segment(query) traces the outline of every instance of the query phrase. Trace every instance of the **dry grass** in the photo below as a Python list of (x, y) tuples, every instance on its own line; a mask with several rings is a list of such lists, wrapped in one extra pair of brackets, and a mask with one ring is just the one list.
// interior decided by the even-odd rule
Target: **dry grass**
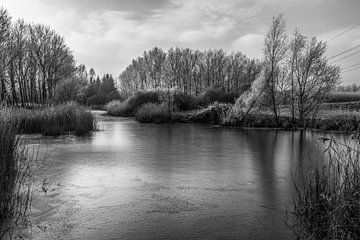
[(327, 239), (360, 239), (360, 155), (359, 134), (356, 134), (354, 139), (350, 142), (344, 144), (337, 142), (333, 139), (323, 139), (327, 147), (324, 153), (327, 155), (327, 160), (318, 164), (315, 169), (303, 173), (300, 183), (295, 183), (294, 204), (294, 208), (288, 212), (287, 221), (294, 231), (298, 239), (314, 239), (318, 240)]
[(19, 138), (16, 136), (17, 132), (17, 127), (11, 119), (7, 116), (2, 115), (0, 122), (0, 202), (0, 239), (7, 238), (12, 238), (15, 230), (22, 226), (26, 226), (28, 222), (28, 212), (31, 206), (32, 186), (32, 179), (31, 169), (33, 157), (29, 155), (25, 147), (19, 142)]
[(36, 109), (28, 110), (30, 109), (16, 108), (6, 108), (0, 109), (0, 116), (7, 116), (13, 120), (17, 125), (19, 133), (40, 133), (44, 135), (49, 135), (54, 136), (72, 133), (77, 135), (81, 135), (97, 129), (97, 123), (95, 118), (90, 111), (88, 111), (85, 107), (73, 102)]

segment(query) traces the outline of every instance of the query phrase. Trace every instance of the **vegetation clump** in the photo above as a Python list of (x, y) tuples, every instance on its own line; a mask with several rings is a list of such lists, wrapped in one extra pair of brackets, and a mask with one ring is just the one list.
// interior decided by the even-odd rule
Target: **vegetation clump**
[(135, 115), (137, 121), (145, 123), (152, 123), (150, 122), (157, 123), (164, 123), (172, 121), (172, 115), (169, 111), (169, 109), (167, 105), (163, 103), (162, 104), (152, 103), (146, 103), (139, 108)]
[(340, 143), (333, 139), (322, 139), (327, 145), (325, 152), (327, 158), (322, 162), (318, 162), (317, 166), (310, 171), (304, 172), (297, 184), (294, 180), (295, 189), (294, 194), (294, 207), (287, 212), (287, 222), (292, 228), (299, 239), (360, 239), (360, 155), (359, 134), (355, 134), (353, 140), (344, 144)]
[(230, 92), (225, 91), (224, 89), (218, 88), (211, 88), (203, 92), (198, 98), (199, 104), (202, 106), (208, 106), (213, 103), (216, 102), (230, 104), (234, 104), (236, 99), (239, 97), (239, 93), (234, 91)]
[(97, 123), (93, 114), (84, 107), (74, 102), (70, 102), (62, 104), (30, 110), (22, 108), (4, 108), (0, 110), (0, 115), (5, 116), (15, 123), (16, 123), (18, 133), (39, 133), (46, 135), (54, 136), (73, 133), (77, 135), (81, 135), (97, 129)]
[(118, 100), (109, 102), (106, 106), (107, 112), (109, 115), (116, 116), (130, 117), (135, 115), (136, 111), (138, 110), (141, 105), (148, 103), (160, 103), (161, 96), (161, 92), (159, 91), (144, 91), (142, 92), (138, 92), (133, 96), (129, 98), (124, 101), (120, 101)]

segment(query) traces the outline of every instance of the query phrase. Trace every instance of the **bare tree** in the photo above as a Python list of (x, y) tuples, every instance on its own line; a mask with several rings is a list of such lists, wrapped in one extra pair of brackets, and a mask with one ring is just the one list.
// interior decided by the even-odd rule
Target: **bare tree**
[(290, 64), (290, 71), (291, 91), (291, 109), (292, 121), (294, 124), (295, 120), (295, 94), (296, 82), (294, 79), (294, 72), (298, 71), (299, 63), (299, 58), (304, 47), (306, 42), (306, 37), (304, 36), (296, 29), (294, 33), (293, 39), (291, 40), (290, 47), (289, 47), (291, 52), (290, 57), (289, 66)]
[(273, 113), (277, 123), (278, 121), (279, 110), (278, 107), (278, 95), (277, 97), (278, 89), (278, 67), (286, 57), (287, 47), (286, 24), (283, 18), (282, 14), (277, 17), (273, 19), (272, 24), (265, 38), (265, 45), (263, 50), (265, 57), (265, 61), (267, 72), (267, 91), (269, 99), (269, 107)]
[(5, 75), (6, 70), (10, 61), (9, 60), (9, 50), (8, 46), (10, 37), (11, 23), (11, 18), (8, 13), (4, 8), (0, 8), (0, 53), (1, 51), (0, 58), (0, 100), (1, 102), (6, 100), (8, 96), (7, 92)]
[(301, 56), (298, 56), (298, 61), (296, 63), (293, 74), (297, 82), (295, 90), (295, 96), (297, 105), (297, 109), (300, 122), (304, 123), (305, 118), (317, 112), (319, 107), (323, 100), (340, 82), (340, 67), (329, 65), (325, 57), (326, 48), (326, 44), (321, 41), (317, 41), (316, 38), (312, 38), (309, 42), (305, 44), (303, 51), (299, 51), (298, 55), (301, 53)]

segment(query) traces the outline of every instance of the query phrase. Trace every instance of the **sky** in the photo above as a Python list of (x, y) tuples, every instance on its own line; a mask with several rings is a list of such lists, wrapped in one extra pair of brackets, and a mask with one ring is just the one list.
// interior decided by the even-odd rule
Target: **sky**
[[(135, 57), (141, 56), (143, 52), (156, 46), (167, 50), (171, 47), (187, 47), (196, 48), (200, 50), (222, 48), (228, 52), (240, 51), (251, 57), (263, 58), (262, 49), (265, 35), (273, 17), (283, 12), (287, 25), (287, 31), (290, 36), (296, 28), (310, 38), (315, 37), (329, 42), (327, 56), (332, 56), (360, 44), (360, 25), (334, 39), (334, 37), (360, 22), (360, 0), (100, 0), (0, 0), (0, 5), (9, 11), (14, 20), (21, 18), (28, 22), (47, 24), (64, 37), (67, 44), (71, 48), (78, 63), (86, 65), (88, 69), (93, 68), (100, 76), (107, 72), (117, 77)], [(360, 69), (343, 73), (342, 80), (344, 84), (360, 83)], [(335, 63), (344, 68), (360, 62), (360, 53)], [(343, 57), (360, 50), (359, 48), (341, 56)]]

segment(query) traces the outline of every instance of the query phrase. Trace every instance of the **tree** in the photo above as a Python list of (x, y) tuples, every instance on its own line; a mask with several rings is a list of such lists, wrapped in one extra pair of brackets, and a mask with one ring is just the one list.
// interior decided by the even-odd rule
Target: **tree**
[(300, 122), (304, 123), (305, 118), (317, 112), (320, 105), (325, 98), (340, 82), (340, 68), (337, 66), (328, 65), (325, 55), (326, 49), (326, 44), (321, 41), (319, 42), (316, 38), (312, 38), (309, 42), (308, 41), (302, 49), (298, 51), (298, 60), (296, 63), (293, 74), (297, 82), (295, 90), (295, 96), (297, 105), (297, 109)]
[(290, 53), (291, 51), (290, 58), (290, 70), (291, 90), (291, 107), (292, 121), (294, 124), (295, 120), (295, 94), (296, 82), (294, 79), (294, 72), (296, 72), (298, 67), (299, 67), (299, 57), (301, 56), (301, 52), (305, 45), (306, 39), (306, 37), (304, 36), (296, 29), (294, 33), (293, 39), (291, 40), (290, 47)]
[(91, 85), (95, 80), (95, 77), (96, 73), (94, 69), (92, 67), (89, 71), (89, 80)]
[(55, 98), (57, 102), (59, 102), (76, 101), (81, 102), (83, 97), (84, 97), (84, 89), (86, 85), (85, 79), (81, 78), (69, 78), (62, 81), (58, 84), (57, 85), (55, 91)]
[(273, 113), (275, 117), (276, 122), (278, 122), (279, 109), (278, 108), (278, 79), (280, 70), (279, 68), (286, 56), (287, 48), (286, 24), (283, 18), (282, 14), (277, 17), (273, 19), (272, 24), (265, 38), (265, 46), (263, 50), (265, 58), (265, 66), (267, 70), (267, 92), (269, 100), (269, 107)]
[(8, 46), (9, 42), (11, 26), (11, 18), (8, 13), (4, 8), (0, 8), (0, 53), (1, 51), (0, 58), (0, 100), (1, 102), (7, 100), (8, 95), (5, 80), (5, 72), (10, 61), (9, 60), (9, 50)]

